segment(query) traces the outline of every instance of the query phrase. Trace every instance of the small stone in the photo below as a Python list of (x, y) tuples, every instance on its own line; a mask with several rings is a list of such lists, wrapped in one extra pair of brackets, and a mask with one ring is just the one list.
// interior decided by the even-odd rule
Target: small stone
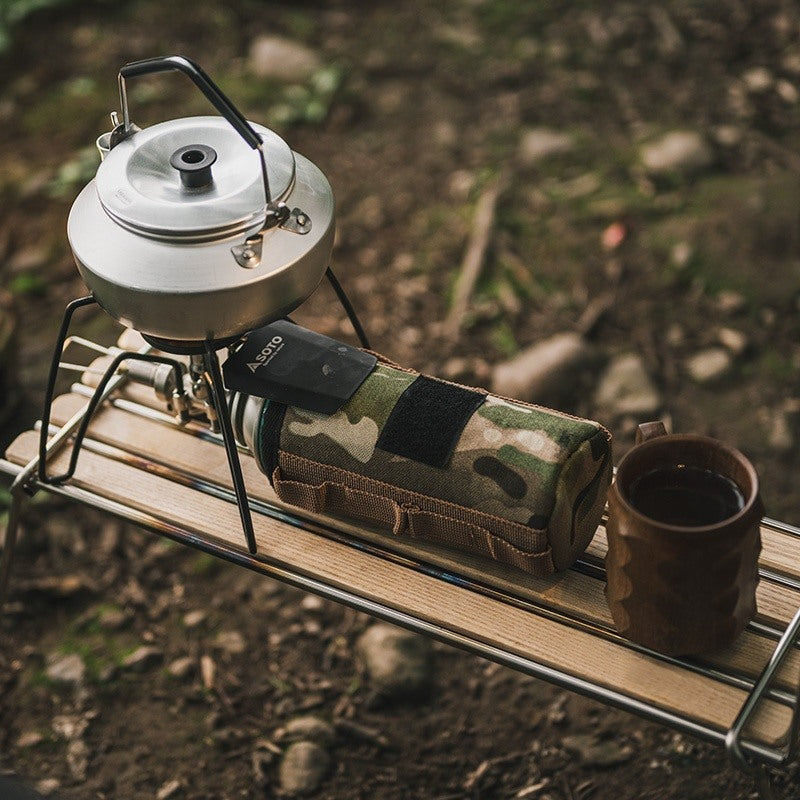
[(432, 131), (433, 142), (442, 147), (449, 147), (455, 144), (458, 140), (458, 131), (452, 122), (448, 120), (440, 120), (434, 124)]
[(685, 269), (691, 261), (694, 255), (694, 248), (687, 242), (683, 241), (677, 243), (672, 247), (670, 255), (670, 261), (673, 267), (680, 270)]
[(156, 800), (168, 800), (177, 796), (182, 788), (182, 781), (175, 779), (164, 783), (158, 790), (156, 796)]
[(637, 354), (629, 353), (614, 357), (600, 377), (596, 389), (594, 403), (599, 416), (616, 417), (627, 415), (646, 417), (656, 414), (661, 407), (662, 402), (661, 397), (642, 360)]
[(732, 148), (738, 146), (742, 141), (744, 134), (742, 128), (734, 125), (721, 125), (713, 128), (713, 134), (715, 142), (719, 145), (726, 148)]
[(121, 665), (125, 669), (137, 672), (143, 672), (160, 663), (163, 658), (163, 652), (158, 648), (151, 646), (140, 646), (126, 657)]
[(37, 782), (35, 786), (36, 790), (42, 795), (49, 796), (56, 792), (61, 786), (60, 781), (54, 778), (47, 778)]
[(101, 683), (107, 683), (115, 678), (118, 672), (117, 665), (109, 663), (101, 667), (98, 674), (98, 681)]
[(593, 194), (600, 189), (602, 185), (602, 181), (599, 175), (594, 172), (588, 172), (561, 183), (558, 188), (560, 194), (566, 199), (571, 200), (575, 200), (587, 197)]
[(73, 653), (71, 654), (51, 654), (47, 659), (47, 665), (45, 671), (47, 678), (54, 682), (66, 684), (78, 685), (84, 682), (86, 671), (86, 667), (80, 655)]
[(187, 677), (196, 670), (196, 663), (195, 659), (189, 656), (185, 656), (174, 660), (169, 663), (167, 667), (168, 673), (173, 677), (179, 679), (183, 679)]
[(83, 781), (86, 779), (89, 757), (89, 750), (86, 742), (82, 739), (76, 739), (69, 742), (67, 746), (66, 755), (67, 765), (73, 778), (78, 781)]
[(747, 349), (749, 344), (747, 336), (742, 332), (733, 328), (723, 327), (717, 331), (717, 339), (721, 345), (731, 352), (735, 356), (741, 356)]
[(458, 202), (465, 202), (469, 197), (470, 193), (475, 185), (476, 178), (474, 173), (464, 169), (459, 169), (450, 174), (447, 181), (447, 194), (454, 200)]
[(317, 55), (310, 49), (301, 43), (278, 36), (258, 36), (251, 45), (249, 53), (249, 67), (253, 74), (262, 78), (271, 78), (295, 84), (301, 84), (308, 80), (322, 65)]
[(128, 614), (123, 609), (112, 607), (103, 609), (97, 617), (97, 623), (100, 628), (107, 631), (112, 631), (119, 630), (127, 624), (130, 618)]
[(525, 166), (533, 166), (550, 157), (571, 151), (575, 145), (573, 138), (567, 133), (545, 128), (536, 128), (525, 131), (521, 138), (518, 151), (520, 160)]
[(651, 175), (667, 177), (677, 174), (687, 175), (692, 174), (710, 166), (713, 160), (711, 151), (703, 137), (699, 133), (692, 131), (680, 130), (670, 132), (658, 139), (643, 146), (640, 150), (640, 159), (644, 167)]
[(800, 49), (791, 49), (782, 56), (781, 65), (782, 69), (791, 74), (800, 75)]
[(555, 335), (526, 349), (511, 359), (494, 366), (491, 379), (492, 390), (499, 395), (540, 402), (558, 398), (575, 385), (576, 374), (586, 367), (591, 360), (592, 352), (590, 347), (580, 335), (569, 332)]
[(325, 747), (333, 746), (335, 739), (335, 730), (331, 725), (318, 717), (310, 716), (305, 716), (291, 719), (274, 737), (281, 742), (311, 741)]
[(89, 721), (86, 716), (71, 714), (61, 714), (54, 717), (52, 721), (52, 728), (55, 735), (66, 740), (71, 741), (78, 739), (82, 736), (88, 727)]
[(722, 378), (730, 372), (732, 365), (731, 355), (725, 350), (721, 348), (708, 348), (689, 358), (686, 364), (687, 370), (691, 378), (698, 383), (704, 384), (713, 382)]
[(205, 689), (210, 691), (214, 686), (216, 675), (216, 667), (215, 663), (211, 657), (207, 655), (202, 655), (200, 661), (200, 670), (202, 682)]
[(597, 736), (589, 734), (577, 734), (563, 737), (562, 744), (566, 749), (580, 756), (583, 765), (603, 768), (607, 768), (627, 762), (633, 757), (634, 751), (630, 745), (623, 745), (611, 739), (600, 740)]
[(423, 637), (388, 624), (378, 623), (369, 627), (357, 641), (356, 648), (377, 696), (387, 699), (407, 698), (422, 695), (429, 687), (432, 676), (432, 650), (430, 641)]
[(246, 649), (246, 643), (241, 633), (235, 630), (220, 632), (216, 637), (214, 643), (215, 647), (231, 655), (238, 655), (244, 653)]
[(795, 86), (787, 80), (783, 79), (777, 82), (776, 87), (776, 91), (779, 97), (788, 105), (795, 105), (800, 99), (800, 94)]
[(722, 290), (715, 296), (715, 304), (720, 312), (726, 314), (735, 314), (741, 312), (746, 307), (746, 300), (742, 294), (733, 290)]
[(314, 742), (299, 741), (291, 744), (287, 749), (280, 764), (279, 773), (280, 784), (283, 791), (291, 795), (308, 794), (316, 790), (320, 785), (331, 768), (331, 758), (327, 751)]
[(774, 78), (771, 72), (766, 68), (762, 66), (757, 66), (746, 71), (742, 76), (742, 80), (748, 92), (752, 94), (762, 94), (771, 89), (774, 83)]
[(414, 270), (416, 262), (413, 253), (401, 252), (396, 255), (392, 264), (392, 269), (398, 271), (401, 275), (406, 275), (410, 273)]
[(312, 612), (318, 612), (323, 610), (324, 606), (324, 601), (318, 596), (310, 594), (306, 594), (301, 602), (301, 606), (304, 610)]
[(194, 629), (203, 623), (207, 617), (207, 612), (203, 610), (198, 609), (189, 612), (184, 615), (183, 620), (184, 626), (189, 629)]
[(38, 731), (26, 731), (21, 733), (15, 742), (15, 746), (21, 749), (34, 747), (41, 743), (44, 739), (44, 736)]

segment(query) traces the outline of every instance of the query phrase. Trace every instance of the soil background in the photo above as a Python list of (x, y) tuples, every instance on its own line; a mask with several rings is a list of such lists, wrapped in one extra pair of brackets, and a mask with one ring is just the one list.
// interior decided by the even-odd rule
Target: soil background
[[(0, 8), (0, 274), (5, 288), (3, 320), (17, 318), (16, 364), (7, 358), (5, 441), (36, 420), (60, 315), (67, 301), (86, 292), (70, 255), (65, 226), (70, 204), (98, 166), (93, 145), (116, 105), (116, 71), (127, 60), (174, 53), (195, 58), (251, 119), (270, 125), (326, 173), (339, 206), (334, 266), (364, 321), (376, 350), (407, 366), (474, 385), (492, 385), (496, 367), (558, 334), (579, 333), (582, 358), (554, 375), (531, 399), (600, 420), (614, 431), (617, 459), (631, 445), (636, 423), (660, 416), (677, 430), (711, 434), (739, 446), (758, 466), (769, 516), (799, 521), (800, 341), (800, 11), (794, 2), (514, 2), (507, 0), (396, 3), (143, 0), (5, 0)], [(443, 646), (434, 645), (430, 690), (423, 696), (380, 702), (354, 658), (354, 642), (371, 621), (359, 614), (177, 549), (105, 517), (41, 496), (27, 510), (9, 611), (0, 621), (0, 768), (63, 798), (260, 798), (280, 795), (281, 728), (308, 713), (335, 723), (330, 766), (314, 796), (322, 798), (549, 798), (560, 800), (746, 798), (754, 794), (751, 780), (732, 771), (717, 750)], [(444, 325), (480, 198), (499, 180), (503, 184), (479, 280), (456, 334)], [(204, 100), (183, 77), (162, 76), (138, 80), (130, 94), (137, 124), (208, 112)], [(329, 335), (354, 340), (331, 291), (323, 286), (296, 314), (296, 320)], [(120, 334), (115, 323), (98, 313), (81, 320), (79, 332), (109, 344)], [(79, 681), (54, 683), (46, 666), (72, 653), (85, 665)], [(185, 657), (206, 667), (174, 677), (163, 666)], [(121, 666), (142, 645), (156, 653), (137, 670)], [(783, 797), (798, 796), (797, 769), (778, 780)], [(613, 384), (615, 368), (633, 357), (633, 376)]]

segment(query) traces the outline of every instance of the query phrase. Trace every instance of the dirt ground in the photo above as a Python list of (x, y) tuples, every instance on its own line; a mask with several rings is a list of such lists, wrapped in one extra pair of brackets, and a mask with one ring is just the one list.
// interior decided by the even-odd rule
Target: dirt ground
[[(488, 384), (495, 366), (554, 334), (580, 330), (593, 357), (553, 391), (559, 408), (600, 419), (615, 432), (617, 457), (630, 445), (638, 415), (600, 402), (593, 387), (618, 356), (635, 353), (650, 380), (656, 411), (677, 430), (713, 434), (740, 447), (758, 467), (769, 516), (799, 521), (800, 328), (800, 10), (789, 0), (690, 2), (514, 2), (507, 0), (396, 3), (143, 0), (50, 2), (9, 27), (10, 45), (0, 56), (0, 273), (18, 318), (20, 402), (6, 418), (6, 440), (36, 419), (61, 308), (85, 291), (70, 256), (64, 227), (71, 202), (96, 169), (92, 146), (116, 105), (116, 71), (125, 61), (175, 52), (197, 59), (252, 119), (271, 125), (326, 173), (336, 193), (338, 224), (334, 263), (378, 350), (402, 364), (469, 383)], [(364, 616), (164, 545), (126, 525), (43, 498), (28, 509), (9, 615), (0, 618), (0, 767), (69, 800), (89, 798), (264, 798), (278, 795), (279, 728), (302, 713), (354, 723), (337, 728), (330, 771), (316, 798), (547, 798), (562, 800), (748, 798), (753, 782), (731, 771), (720, 751), (437, 644), (432, 688), (424, 699), (378, 704), (356, 666), (352, 646), (369, 621)], [(458, 334), (448, 335), (443, 327), (480, 196), (500, 177), (504, 181), (483, 269)], [(142, 78), (130, 98), (139, 125), (207, 111), (203, 100), (182, 77)], [(212, 654), (216, 690), (205, 690), (201, 675), (171, 676), (164, 668), (118, 669), (125, 657), (142, 645), (158, 649), (164, 662)], [(289, 77), (262, 77), (254, 42), (272, 34), (302, 47), (305, 60)], [(330, 291), (322, 287), (295, 315), (310, 328), (353, 340)], [(662, 170), (647, 161), (646, 149), (674, 131), (689, 132), (699, 144), (686, 160)], [(86, 678), (66, 689), (46, 678), (48, 657), (74, 653), (86, 664)], [(716, 379), (693, 377), (693, 358), (710, 350), (724, 353), (724, 368)], [(81, 324), (82, 333), (111, 343), (119, 329), (98, 314)], [(778, 783), (783, 796), (795, 797), (800, 784), (796, 768)], [(607, 748), (594, 759), (579, 746), (584, 733)]]

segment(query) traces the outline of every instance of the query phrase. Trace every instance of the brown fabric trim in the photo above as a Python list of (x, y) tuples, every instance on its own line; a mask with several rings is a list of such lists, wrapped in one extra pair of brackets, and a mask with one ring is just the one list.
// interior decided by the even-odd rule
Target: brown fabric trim
[(398, 504), (387, 498), (381, 497), (328, 481), (315, 485), (293, 480), (287, 480), (282, 477), (281, 471), (278, 466), (272, 475), (276, 492), (281, 500), (317, 513), (327, 513), (343, 515), (358, 520), (376, 523), (391, 530), (395, 534), (402, 533), (406, 525), (403, 510)]
[(314, 485), (318, 485), (328, 481), (343, 485), (369, 494), (387, 498), (401, 505), (412, 506), (468, 524), (475, 524), (501, 538), (511, 545), (528, 552), (540, 552), (550, 545), (547, 530), (535, 528), (501, 517), (412, 491), (343, 469), (314, 461), (292, 453), (280, 451), (278, 457), (278, 465), (284, 478)]
[[(519, 568), (538, 576), (549, 574), (554, 571), (551, 551), (545, 531), (538, 530), (451, 503), (404, 490), (354, 473), (320, 464), (293, 454), (280, 452), (278, 465), (273, 474), (273, 484), (280, 499), (318, 513), (330, 513), (377, 524), (397, 535), (406, 535), (451, 546)], [(509, 541), (512, 536), (518, 543)]]
[(444, 544), (516, 567), (537, 576), (544, 576), (555, 571), (550, 548), (537, 552), (525, 552), (478, 525), (457, 521), (452, 518), (411, 507), (406, 509), (408, 534), (413, 537)]

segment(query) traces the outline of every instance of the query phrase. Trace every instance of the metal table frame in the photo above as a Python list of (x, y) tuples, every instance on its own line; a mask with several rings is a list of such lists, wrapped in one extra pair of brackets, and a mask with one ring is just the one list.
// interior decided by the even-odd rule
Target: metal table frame
[[(24, 498), (41, 489), (100, 510), (218, 558), (274, 578), (483, 657), (526, 674), (708, 742), (724, 746), (733, 765), (753, 775), (761, 798), (769, 800), (774, 797), (771, 770), (783, 768), (795, 758), (800, 720), (800, 685), (793, 695), (770, 688), (774, 677), (800, 636), (800, 608), (779, 637), (768, 663), (755, 681), (729, 730), (719, 730), (620, 692), (488, 644), (463, 633), (428, 622), (385, 604), (293, 570), (291, 565), (278, 563), (259, 553), (251, 554), (244, 540), (241, 547), (206, 538), (72, 484), (54, 485), (42, 484), (37, 480), (38, 456), (23, 467), (0, 458), (0, 470), (13, 477), (11, 505), (0, 567), (0, 610), (5, 596)], [(779, 749), (746, 739), (745, 732), (749, 721), (765, 695), (792, 707), (790, 732), (785, 747)], [(249, 500), (250, 510), (369, 551), (384, 558), (409, 560), (336, 530), (257, 500)], [(108, 399), (125, 382), (125, 374), (118, 374), (106, 387), (102, 400), (166, 424), (176, 425), (176, 420), (164, 413), (120, 398)], [(86, 406), (55, 432), (46, 445), (48, 457), (62, 449), (82, 423)], [(191, 482), (199, 490), (236, 503), (234, 492), (224, 486)], [(786, 535), (800, 538), (800, 528), (765, 518), (763, 525)], [(562, 614), (559, 621), (596, 628), (601, 634), (647, 653), (652, 653), (590, 623), (566, 620)], [(459, 578), (467, 589), (500, 596), (499, 590)], [(412, 566), (435, 576), (442, 571), (421, 559)], [(693, 670), (713, 675), (713, 670), (694, 663), (670, 659)], [(800, 590), (800, 582), (761, 570), (766, 575)], [(198, 428), (189, 432), (223, 445), (220, 437)], [(87, 439), (85, 446), (102, 452), (113, 448)], [(597, 572), (597, 565), (579, 561), (576, 568)], [(532, 606), (528, 601), (503, 596), (509, 602)], [(77, 385), (72, 390), (90, 396), (88, 387)], [(535, 607), (535, 613), (557, 616), (554, 612)]]

